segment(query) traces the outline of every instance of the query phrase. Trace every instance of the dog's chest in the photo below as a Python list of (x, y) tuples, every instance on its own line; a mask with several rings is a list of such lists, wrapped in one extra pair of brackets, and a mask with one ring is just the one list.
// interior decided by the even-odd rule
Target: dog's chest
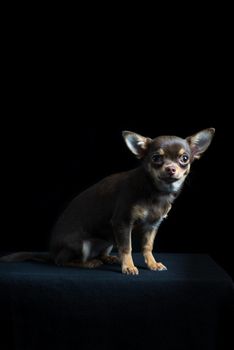
[(133, 207), (132, 212), (132, 222), (136, 224), (140, 224), (148, 228), (152, 227), (153, 228), (158, 228), (163, 219), (166, 218), (168, 213), (171, 208), (171, 204), (167, 202), (167, 203), (150, 203), (137, 204)]

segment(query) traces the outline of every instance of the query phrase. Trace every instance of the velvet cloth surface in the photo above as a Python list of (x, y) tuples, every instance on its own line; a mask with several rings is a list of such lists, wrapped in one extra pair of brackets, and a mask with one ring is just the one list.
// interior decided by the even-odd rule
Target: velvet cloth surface
[(186, 349), (225, 349), (231, 335), (230, 318), (233, 312), (233, 281), (208, 255), (194, 254), (155, 254), (156, 258), (168, 267), (167, 271), (155, 272), (147, 269), (140, 254), (133, 254), (134, 261), (139, 270), (139, 276), (129, 276), (121, 274), (120, 265), (105, 265), (93, 270), (77, 268), (65, 268), (52, 265), (29, 262), (0, 264), (0, 304), (1, 326), (0, 349), (34, 350), (41, 349), (144, 349), (148, 348), (181, 350)]

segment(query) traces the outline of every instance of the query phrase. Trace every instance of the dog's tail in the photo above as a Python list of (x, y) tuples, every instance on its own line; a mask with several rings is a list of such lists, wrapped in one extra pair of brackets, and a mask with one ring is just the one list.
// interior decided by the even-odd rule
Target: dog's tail
[(49, 252), (42, 252), (44, 253), (38, 252), (16, 252), (18, 253), (14, 253), (0, 257), (0, 262), (17, 262), (30, 261), (34, 261), (48, 263), (54, 262), (52, 260), (52, 258)]

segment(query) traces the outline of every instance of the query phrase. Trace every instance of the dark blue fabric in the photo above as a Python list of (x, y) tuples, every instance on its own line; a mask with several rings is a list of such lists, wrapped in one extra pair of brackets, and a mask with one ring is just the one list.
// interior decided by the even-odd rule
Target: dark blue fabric
[(58, 267), (51, 265), (27, 262), (21, 263), (0, 263), (0, 288), (1, 326), (2, 332), (0, 348), (6, 349), (10, 348), (23, 350), (50, 349), (118, 349), (123, 348), (142, 349), (152, 345), (156, 349), (187, 349), (215, 349), (219, 347), (224, 349), (224, 342), (228, 341), (231, 311), (233, 313), (233, 283), (227, 274), (207, 255), (190, 254), (156, 254), (157, 260), (167, 265), (168, 271), (156, 272), (147, 270), (141, 254), (134, 254), (135, 265), (139, 267), (140, 276), (129, 276), (121, 274), (120, 266), (103, 266), (94, 270)]

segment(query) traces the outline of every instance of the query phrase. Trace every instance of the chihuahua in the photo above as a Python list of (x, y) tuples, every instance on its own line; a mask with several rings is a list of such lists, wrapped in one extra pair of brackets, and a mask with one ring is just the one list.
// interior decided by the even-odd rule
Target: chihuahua
[[(138, 168), (110, 176), (105, 178), (76, 197), (68, 206), (59, 218), (52, 231), (50, 246), (50, 252), (46, 254), (25, 252), (12, 254), (2, 257), (0, 260), (5, 262), (30, 260), (45, 261), (51, 261), (58, 265), (66, 266), (94, 268), (103, 263), (116, 263), (120, 261), (123, 274), (138, 275), (138, 270), (133, 261), (131, 239), (133, 234), (142, 233), (142, 250), (145, 262), (149, 269), (155, 271), (167, 270), (161, 262), (156, 262), (152, 253), (155, 237), (161, 223), (167, 216), (175, 199), (179, 194), (186, 178), (189, 173), (192, 162), (199, 157), (208, 149), (216, 129), (210, 128), (201, 131), (185, 139), (174, 136), (161, 136), (153, 139), (128, 131), (123, 131), (122, 135), (129, 149), (142, 162)], [(110, 255), (113, 245), (117, 246), (119, 257)]]

